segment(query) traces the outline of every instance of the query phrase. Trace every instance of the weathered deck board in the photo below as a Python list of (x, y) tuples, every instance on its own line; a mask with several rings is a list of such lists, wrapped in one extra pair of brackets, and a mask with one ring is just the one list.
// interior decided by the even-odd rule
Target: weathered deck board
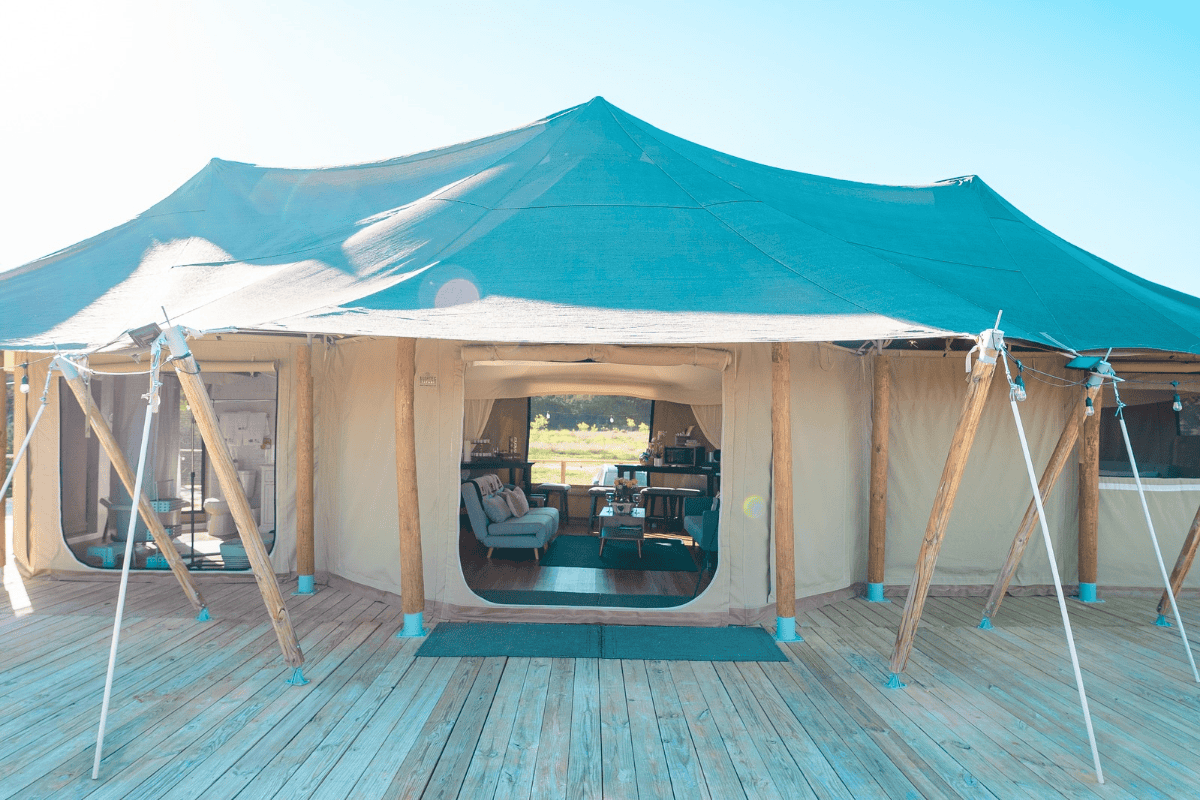
[[(0, 797), (148, 798), (457, 797), (469, 798), (716, 797), (1177, 797), (1196, 793), (1200, 772), (1191, 755), (1200, 750), (1200, 689), (1190, 680), (1176, 631), (1153, 627), (1153, 598), (1111, 598), (1101, 606), (1070, 606), (1108, 783), (1096, 786), (1055, 601), (1045, 597), (1009, 597), (993, 631), (976, 630), (982, 598), (929, 598), (902, 691), (884, 688), (900, 606), (849, 600), (803, 614), (805, 642), (783, 646), (789, 661), (764, 664), (580, 659), (414, 658), (419, 641), (396, 639), (400, 608), (338, 588), (286, 599), (306, 656), (307, 687), (291, 687), (254, 583), (204, 581), (215, 621), (199, 624), (176, 586), (167, 580), (131, 583), (100, 781), (89, 779), (116, 589), (115, 582), (27, 581), (28, 607), (12, 608), (19, 593), (0, 593)], [(1189, 598), (1180, 603), (1186, 620), (1195, 626), (1200, 602)]]
[(653, 699), (644, 660), (627, 660), (622, 662), (626, 700), (629, 717), (631, 739), (636, 743), (633, 753), (639, 797), (670, 797), (672, 792), (665, 752), (653, 713)]
[(547, 658), (534, 658), (529, 661), (528, 669), (517, 705), (512, 728), (502, 763), (497, 776), (496, 800), (530, 797), (540, 740), (551, 669), (551, 660)]
[(575, 659), (555, 658), (552, 662), (539, 741), (539, 746), (530, 797), (564, 800), (567, 796), (567, 785), (571, 738), (570, 732), (573, 710)]
[(599, 711), (599, 672), (598, 659), (575, 659), (574, 686), (569, 738), (570, 744), (567, 779), (568, 796), (585, 800), (602, 797), (602, 783), (601, 762), (602, 756)]

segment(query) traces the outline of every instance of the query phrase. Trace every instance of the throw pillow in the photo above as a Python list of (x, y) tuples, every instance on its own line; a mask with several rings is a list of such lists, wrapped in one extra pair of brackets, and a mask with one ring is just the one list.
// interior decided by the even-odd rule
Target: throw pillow
[(502, 494), (506, 501), (509, 509), (513, 517), (522, 517), (529, 511), (530, 507), (529, 503), (523, 491), (520, 487), (515, 487), (503, 490)]
[(511, 515), (508, 504), (502, 495), (497, 494), (482, 497), (482, 502), (484, 510), (491, 522), (495, 523), (499, 523), (508, 519)]

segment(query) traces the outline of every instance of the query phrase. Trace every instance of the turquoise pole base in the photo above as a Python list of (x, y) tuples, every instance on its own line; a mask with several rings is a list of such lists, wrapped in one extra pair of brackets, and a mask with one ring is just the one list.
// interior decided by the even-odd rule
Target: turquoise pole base
[(293, 595), (311, 595), (315, 594), (314, 576), (310, 575), (298, 575), (298, 581), (297, 588)]
[(1086, 603), (1092, 603), (1103, 602), (1097, 599), (1097, 587), (1095, 583), (1079, 583), (1079, 601)]
[(404, 621), (402, 629), (396, 635), (397, 638), (410, 638), (421, 637), (427, 635), (426, 631), (423, 627), (423, 612), (418, 612), (411, 614), (404, 614)]
[(802, 642), (803, 638), (796, 633), (795, 617), (777, 617), (777, 624), (775, 637), (777, 641), (784, 642)]
[(301, 667), (296, 667), (293, 672), (292, 676), (285, 682), (289, 685), (296, 686), (302, 686), (310, 683), (309, 679), (304, 677)]
[(906, 684), (900, 681), (898, 675), (892, 672), (885, 686), (890, 689), (898, 689), (905, 688)]
[(981, 620), (978, 626), (978, 629), (985, 630), (990, 630), (994, 628), (990, 620), (990, 618), (985, 616)]
[(202, 622), (211, 621), (211, 616), (209, 610), (206, 605), (199, 613), (196, 618), (197, 621)]
[(1155, 625), (1161, 627), (1172, 627), (1171, 623), (1166, 619), (1165, 615), (1159, 614), (1155, 622)]
[(884, 596), (884, 585), (881, 583), (867, 583), (867, 601), (879, 603), (888, 602)]

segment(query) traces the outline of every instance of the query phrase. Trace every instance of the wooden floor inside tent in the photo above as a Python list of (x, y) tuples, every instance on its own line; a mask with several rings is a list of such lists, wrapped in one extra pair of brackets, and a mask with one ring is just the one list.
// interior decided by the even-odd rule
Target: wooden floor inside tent
[[(847, 600), (801, 616), (803, 643), (786, 645), (787, 663), (731, 663), (502, 658), (413, 658), (420, 641), (393, 638), (402, 623), (400, 606), (329, 587), (310, 597), (286, 597), (306, 656), (307, 687), (292, 687), (254, 583), (203, 582), (216, 620), (199, 624), (171, 580), (131, 582), (100, 781), (90, 776), (117, 583), (28, 580), (22, 586), (9, 578), (0, 623), (0, 797), (178, 798), (584, 797), (1173, 797), (1194, 796), (1200, 783), (1200, 688), (1191, 682), (1176, 630), (1154, 627), (1154, 598), (1111, 598), (1103, 605), (1070, 604), (1108, 784), (1097, 787), (1053, 598), (1008, 598), (993, 632), (976, 630), (983, 598), (930, 598), (903, 691), (883, 688), (901, 605)], [(1196, 630), (1200, 600), (1181, 603)]]

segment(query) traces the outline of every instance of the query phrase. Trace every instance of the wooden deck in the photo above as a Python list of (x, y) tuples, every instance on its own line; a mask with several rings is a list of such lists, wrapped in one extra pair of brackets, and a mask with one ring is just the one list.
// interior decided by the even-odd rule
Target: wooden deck
[[(41, 580), (7, 586), (0, 626), (0, 797), (53, 798), (557, 797), (728, 798), (753, 797), (1196, 797), (1200, 783), (1200, 689), (1191, 680), (1176, 631), (1152, 626), (1154, 599), (1112, 599), (1100, 606), (1071, 605), (1108, 784), (1097, 787), (1053, 598), (1008, 598), (992, 632), (975, 630), (982, 599), (929, 599), (904, 691), (883, 688), (900, 605), (848, 600), (810, 613), (801, 622), (805, 643), (786, 646), (788, 663), (732, 663), (500, 658), (414, 659), (417, 641), (393, 638), (401, 623), (399, 607), (334, 588), (287, 600), (305, 653), (308, 687), (291, 687), (254, 583), (203, 583), (216, 620), (197, 624), (170, 580), (132, 583), (100, 781), (89, 779), (117, 584)], [(1200, 601), (1182, 603), (1196, 631)]]

